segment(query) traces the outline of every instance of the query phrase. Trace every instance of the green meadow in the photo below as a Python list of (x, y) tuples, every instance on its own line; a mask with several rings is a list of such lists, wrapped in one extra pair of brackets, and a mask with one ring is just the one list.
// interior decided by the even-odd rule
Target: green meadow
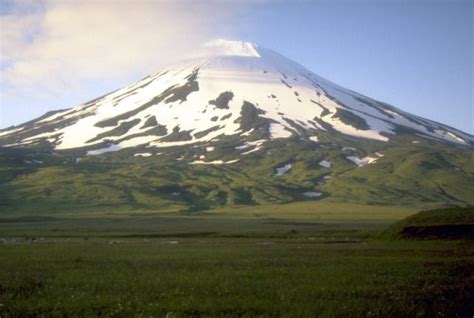
[[(293, 204), (210, 211), (191, 215), (173, 211), (154, 213), (106, 213), (77, 217), (68, 213), (43, 216), (4, 217), (0, 219), (0, 236), (3, 242), (0, 246), (0, 317), (85, 317), (90, 316), (125, 317), (472, 317), (474, 310), (474, 241), (467, 239), (400, 239), (395, 236), (406, 223), (418, 225), (434, 221), (422, 213), (418, 219), (413, 209), (387, 207), (328, 204), (315, 209), (308, 202)], [(473, 209), (463, 209), (457, 217), (448, 218), (448, 222), (472, 222)]]

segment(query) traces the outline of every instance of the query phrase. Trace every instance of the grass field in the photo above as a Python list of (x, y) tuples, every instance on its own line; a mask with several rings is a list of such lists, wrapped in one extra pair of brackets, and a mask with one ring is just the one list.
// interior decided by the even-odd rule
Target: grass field
[(73, 236), (86, 237), (120, 237), (201, 236), (277, 237), (298, 236), (311, 236), (316, 232), (319, 236), (338, 235), (364, 235), (368, 232), (381, 229), (416, 212), (414, 208), (397, 208), (390, 206), (367, 206), (351, 204), (345, 204), (325, 203), (316, 205), (310, 202), (299, 202), (297, 203), (249, 207), (218, 209), (200, 213), (184, 213), (176, 211), (126, 211), (105, 213), (75, 214), (67, 211), (50, 215), (19, 216), (11, 215), (0, 217), (0, 237), (13, 237), (17, 236), (30, 237), (69, 237)]
[(104, 214), (96, 219), (87, 216), (74, 218), (66, 213), (55, 218), (37, 216), (0, 219), (0, 236), (4, 242), (0, 246), (0, 317), (50, 316), (61, 317), (107, 316), (114, 317), (416, 317), (472, 317), (474, 310), (472, 299), (474, 294), (474, 242), (450, 240), (397, 240), (385, 238), (379, 234), (394, 222), (415, 212), (405, 209), (352, 207), (352, 213), (348, 206), (317, 211), (310, 217), (304, 205), (222, 211), (194, 215), (178, 215), (171, 213), (134, 215), (122, 213), (118, 215)]

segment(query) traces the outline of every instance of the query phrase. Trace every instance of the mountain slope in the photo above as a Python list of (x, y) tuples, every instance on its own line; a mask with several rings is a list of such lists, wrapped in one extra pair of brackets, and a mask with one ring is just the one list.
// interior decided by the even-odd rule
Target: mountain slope
[(317, 76), (302, 66), (270, 50), (245, 42), (217, 41), (210, 44), (213, 54), (187, 61), (146, 77), (136, 83), (71, 109), (52, 112), (22, 125), (0, 131), (0, 189), (3, 195), (0, 204), (4, 211), (58, 211), (66, 209), (89, 210), (171, 209), (189, 211), (205, 210), (221, 206), (234, 206), (312, 200), (384, 205), (393, 204), (416, 206), (467, 205), (474, 203), (469, 191), (474, 185), (473, 136), (444, 125), (406, 113), (394, 107), (343, 88)]
[(452, 128), (408, 114), (393, 107), (340, 87), (319, 77), (303, 67), (270, 50), (248, 43), (240, 42), (216, 41), (218, 54), (187, 62), (147, 77), (134, 84), (69, 110), (61, 111), (46, 115), (39, 119), (0, 133), (0, 144), (5, 145), (30, 145), (46, 141), (58, 150), (81, 148), (100, 149), (105, 152), (141, 145), (149, 147), (164, 147), (210, 141), (231, 135), (247, 136), (254, 134), (265, 139), (287, 138), (293, 135), (317, 136), (320, 131), (336, 132), (356, 137), (385, 141), (402, 132), (409, 132), (415, 135), (471, 146), (474, 141), (473, 137)]

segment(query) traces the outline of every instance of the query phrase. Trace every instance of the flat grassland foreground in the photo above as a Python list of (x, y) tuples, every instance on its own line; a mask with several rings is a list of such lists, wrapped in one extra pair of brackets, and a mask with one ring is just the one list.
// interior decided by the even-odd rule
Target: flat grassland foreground
[[(474, 288), (474, 242), (467, 240), (404, 240), (392, 239), (380, 234), (393, 220), (369, 220), (354, 222), (341, 212), (339, 221), (334, 213), (330, 218), (289, 220), (281, 218), (229, 217), (203, 216), (199, 217), (171, 216), (89, 219), (31, 218), (1, 219), (0, 232), (3, 242), (0, 246), (0, 317), (50, 316), (179, 317), (459, 317), (472, 317)], [(409, 210), (398, 213), (399, 218), (408, 215)], [(156, 224), (166, 224), (167, 232)]]

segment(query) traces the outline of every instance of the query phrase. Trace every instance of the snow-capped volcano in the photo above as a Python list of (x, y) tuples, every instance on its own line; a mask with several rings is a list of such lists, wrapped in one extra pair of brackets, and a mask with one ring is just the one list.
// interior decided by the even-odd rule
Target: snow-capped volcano
[(217, 207), (285, 203), (310, 200), (354, 203), (368, 205), (409, 205), (426, 208), (427, 204), (440, 205), (473, 205), (472, 190), (474, 184), (472, 158), (474, 137), (444, 125), (406, 113), (394, 107), (343, 88), (316, 75), (302, 66), (270, 50), (251, 43), (218, 40), (207, 44), (202, 55), (148, 76), (133, 84), (68, 110), (52, 112), (29, 122), (0, 132), (0, 187), (2, 196), (0, 208), (12, 211), (28, 211), (69, 209), (87, 211), (128, 211), (140, 209), (192, 212), (209, 210)]
[(212, 143), (228, 136), (241, 136), (244, 141), (241, 150), (256, 148), (267, 141), (273, 139), (299, 136), (316, 143), (319, 134), (324, 132), (359, 138), (390, 142), (397, 134), (407, 133), (423, 137), (470, 147), (474, 144), (474, 137), (450, 127), (406, 113), (396, 108), (341, 87), (318, 76), (302, 66), (275, 52), (252, 43), (218, 40), (208, 44), (206, 49), (212, 53), (193, 60), (189, 60), (146, 77), (131, 85), (68, 110), (53, 112), (20, 126), (0, 131), (0, 146), (28, 146), (46, 142), (57, 150), (82, 148), (93, 155), (132, 147), (159, 148), (200, 143)]

